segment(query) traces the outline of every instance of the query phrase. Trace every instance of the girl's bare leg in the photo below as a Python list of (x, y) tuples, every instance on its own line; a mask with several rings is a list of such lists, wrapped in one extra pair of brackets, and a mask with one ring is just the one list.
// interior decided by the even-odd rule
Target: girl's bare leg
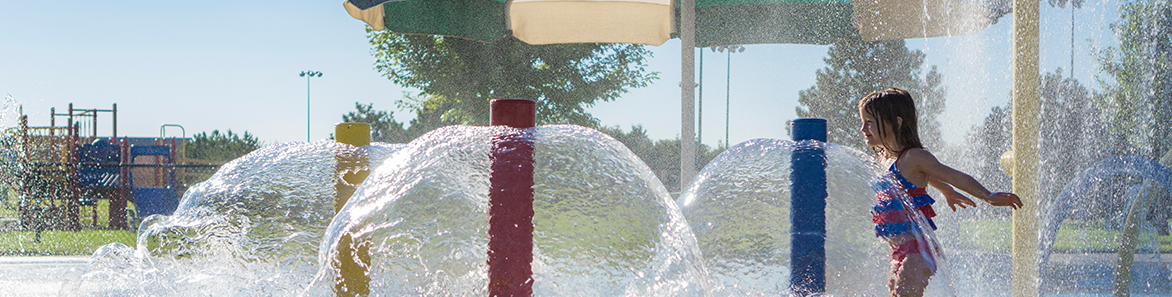
[(900, 263), (893, 263), (888, 285), (891, 297), (919, 297), (923, 296), (924, 291), (928, 284), (930, 277), (934, 274), (927, 261), (918, 253), (911, 253)]

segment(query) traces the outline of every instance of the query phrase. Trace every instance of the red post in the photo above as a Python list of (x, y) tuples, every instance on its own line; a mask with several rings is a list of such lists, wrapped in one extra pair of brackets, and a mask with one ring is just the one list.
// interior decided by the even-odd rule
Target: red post
[(489, 226), (488, 260), (489, 296), (531, 296), (533, 283), (531, 266), (533, 243), (532, 239), (533, 225), (533, 190), (534, 148), (532, 131), (527, 128), (535, 127), (535, 101), (522, 99), (495, 99), (490, 102), (490, 125), (501, 125), (516, 128), (493, 137), (493, 147), (491, 155)]
[[(30, 145), (28, 122), (28, 115), (21, 115), (21, 136), (23, 155), (21, 162), (29, 163)], [(18, 171), (22, 182), (20, 185), (20, 194), (25, 195), (31, 195), (32, 186), (34, 183), (30, 173), (26, 170)], [(28, 200), (21, 200), (19, 206), (19, 214), (21, 226), (27, 226), (25, 217), (29, 216), (26, 202)]]
[(109, 211), (109, 228), (118, 230), (127, 229), (127, 221), (126, 208), (128, 200), (131, 194), (130, 187), (130, 168), (125, 166), (131, 163), (129, 154), (130, 152), (128, 139), (120, 138), (120, 169), (118, 194), (114, 195), (110, 200)]
[(118, 144), (117, 129), (117, 105), (115, 102), (112, 106), (112, 125), (111, 144)]
[(68, 163), (72, 166), (67, 170), (69, 179), (67, 184), (67, 188), (71, 197), (67, 205), (68, 226), (70, 230), (76, 230), (80, 229), (80, 187), (79, 178), (80, 160), (79, 155), (80, 141), (80, 123), (73, 123), (70, 133), (68, 149)]

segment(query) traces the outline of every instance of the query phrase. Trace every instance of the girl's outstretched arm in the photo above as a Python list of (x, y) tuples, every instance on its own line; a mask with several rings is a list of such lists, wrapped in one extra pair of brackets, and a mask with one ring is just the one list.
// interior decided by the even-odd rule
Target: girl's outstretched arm
[(928, 184), (941, 192), (950, 208), (955, 212), (958, 205), (962, 208), (972, 207), (976, 207), (975, 202), (954, 190), (953, 187), (943, 182), (928, 177)]
[(929, 177), (929, 182), (934, 179), (954, 186), (970, 194), (995, 206), (1009, 206), (1014, 209), (1021, 207), (1022, 203), (1019, 197), (1013, 193), (999, 192), (995, 193), (991, 192), (969, 175), (940, 163), (932, 154), (924, 150), (912, 150), (907, 153), (914, 160), (912, 165), (918, 170), (924, 173)]

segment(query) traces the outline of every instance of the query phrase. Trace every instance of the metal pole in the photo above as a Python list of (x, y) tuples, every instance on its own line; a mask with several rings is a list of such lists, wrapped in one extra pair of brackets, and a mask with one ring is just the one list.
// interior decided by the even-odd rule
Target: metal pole
[(681, 149), (679, 191), (684, 191), (696, 174), (695, 165), (696, 154), (695, 133), (695, 108), (694, 104), (695, 94), (694, 68), (695, 50), (695, 0), (680, 0), (680, 28), (682, 71), (681, 82)]
[(809, 296), (825, 292), (825, 208), (827, 195), (824, 151), (820, 144), (826, 142), (826, 119), (797, 119), (792, 122), (792, 137), (795, 142), (803, 142), (798, 144), (791, 156), (791, 263), (792, 268), (790, 282), (791, 292), (798, 296)]
[(1013, 212), (1012, 284), (1014, 297), (1030, 297), (1039, 296), (1038, 231), (1037, 159), (1039, 102), (1039, 33), (1038, 29), (1039, 11), (1039, 1), (1021, 0), (1013, 0), (1014, 31), (1013, 56), (1014, 75), (1012, 133), (1014, 156), (1013, 181), (1012, 189), (1022, 200), (1025, 205)]
[(307, 76), (307, 143), (311, 140), (310, 136), (311, 126), (311, 119), (310, 115), (311, 111), (310, 98), (310, 87), (312, 75)]
[(318, 71), (311, 71), (304, 71), (300, 73), (300, 76), (307, 77), (307, 133), (307, 142), (311, 141), (310, 134), (311, 129), (310, 116), (310, 84), (311, 78), (315, 76), (320, 77), (322, 76), (322, 73)]
[(731, 83), (731, 55), (733, 52), (734, 47), (730, 47), (727, 54), (726, 65), (726, 118), (725, 141), (725, 147), (731, 147), (729, 139), (729, 133), (730, 113)]
[(702, 145), (702, 135), (703, 127), (702, 123), (703, 113), (703, 99), (703, 48), (699, 52), (699, 59), (698, 82), (697, 105), (697, 125), (696, 129), (697, 137), (697, 143)]

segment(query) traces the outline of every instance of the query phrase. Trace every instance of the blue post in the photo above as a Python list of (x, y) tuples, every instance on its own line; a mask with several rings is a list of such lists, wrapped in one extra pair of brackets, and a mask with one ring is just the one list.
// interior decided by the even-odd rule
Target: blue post
[[(825, 208), (827, 195), (824, 151), (821, 146), (799, 145), (791, 155), (791, 272), (790, 287), (792, 292), (800, 297), (825, 292)], [(827, 123), (825, 119), (797, 119), (792, 122), (792, 135), (794, 141), (813, 140), (824, 143), (827, 137)]]

